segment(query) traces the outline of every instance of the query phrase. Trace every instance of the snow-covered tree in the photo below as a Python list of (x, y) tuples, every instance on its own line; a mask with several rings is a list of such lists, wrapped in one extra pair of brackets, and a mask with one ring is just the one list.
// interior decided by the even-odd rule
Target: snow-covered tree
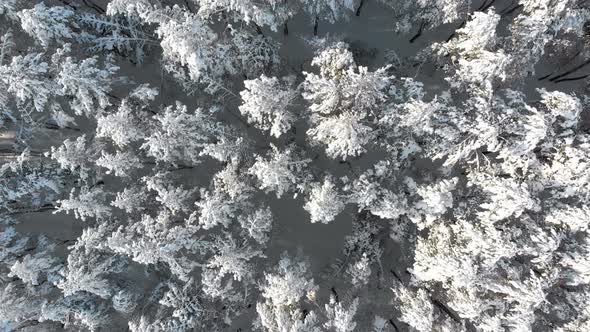
[(314, 280), (309, 278), (308, 266), (304, 261), (292, 258), (284, 254), (278, 263), (275, 273), (269, 273), (265, 274), (265, 281), (261, 289), (265, 302), (259, 302), (256, 307), (260, 320), (260, 324), (266, 329), (272, 331), (288, 330), (317, 332), (321, 331), (319, 317), (312, 311), (305, 316), (298, 304), (304, 299), (315, 300), (318, 287), (315, 285)]
[(101, 167), (107, 169), (106, 173), (109, 174), (114, 173), (115, 176), (127, 176), (128, 172), (140, 167), (140, 159), (135, 155), (130, 152), (123, 152), (117, 151), (115, 154), (105, 153), (103, 151), (101, 157), (96, 160), (96, 164)]
[(493, 8), (485, 12), (475, 12), (470, 18), (463, 28), (456, 30), (456, 37), (443, 44), (435, 44), (434, 47), (438, 49), (439, 54), (450, 57), (454, 71), (454, 76), (448, 79), (452, 87), (465, 87), (485, 99), (490, 99), (494, 82), (506, 79), (506, 68), (511, 58), (502, 49), (494, 50), (498, 40), (496, 33), (497, 26), (500, 20), (500, 15), (494, 13)]
[(66, 296), (74, 294), (78, 292), (88, 292), (103, 298), (110, 298), (114, 293), (114, 286), (111, 281), (107, 278), (108, 274), (120, 272), (126, 262), (117, 256), (110, 256), (107, 254), (91, 250), (87, 250), (80, 248), (70, 253), (66, 266), (62, 272), (64, 278), (57, 284)]
[(63, 169), (67, 169), (73, 172), (79, 173), (81, 178), (86, 180), (90, 175), (90, 168), (89, 163), (95, 159), (95, 153), (92, 148), (88, 148), (88, 141), (86, 136), (82, 135), (74, 140), (65, 140), (59, 148), (51, 147), (51, 153), (47, 153), (50, 157), (58, 162)]
[(290, 130), (296, 119), (292, 109), (293, 100), (296, 96), (295, 91), (292, 87), (292, 81), (288, 78), (281, 80), (275, 77), (267, 77), (263, 75), (257, 79), (244, 81), (245, 90), (240, 93), (244, 103), (239, 108), (240, 112), (246, 117), (248, 122), (265, 131), (270, 131), (271, 136), (278, 137)]
[(106, 202), (107, 193), (99, 186), (93, 187), (82, 187), (78, 192), (74, 189), (71, 191), (68, 199), (63, 199), (58, 201), (59, 206), (54, 213), (63, 212), (69, 213), (71, 210), (76, 218), (86, 221), (88, 217), (92, 218), (103, 219), (111, 216), (111, 209)]
[(145, 138), (145, 142), (142, 146), (147, 152), (149, 156), (153, 156), (158, 161), (166, 162), (175, 164), (183, 162), (193, 163), (199, 163), (200, 159), (200, 154), (203, 148), (214, 143), (217, 137), (222, 131), (219, 124), (208, 114), (204, 110), (198, 109), (193, 114), (189, 113), (187, 107), (179, 103), (174, 106), (169, 106), (164, 109), (161, 114), (154, 115), (154, 128), (150, 135)]
[(232, 55), (231, 45), (220, 38), (210, 26), (197, 15), (183, 10), (177, 5), (170, 7), (162, 7), (150, 4), (149, 1), (135, 1), (135, 3), (120, 3), (116, 1), (109, 4), (107, 13), (111, 15), (122, 14), (132, 17), (136, 17), (145, 23), (158, 25), (155, 31), (160, 39), (164, 61), (164, 68), (173, 75), (182, 80), (189, 80), (204, 84), (213, 91), (218, 90), (220, 86), (222, 76), (236, 72), (235, 59)]
[(21, 112), (27, 113), (24, 109), (30, 108), (35, 111), (40, 112), (44, 111), (51, 97), (55, 94), (54, 87), (54, 83), (47, 79), (49, 68), (49, 64), (45, 62), (41, 53), (30, 53), (23, 56), (17, 56), (13, 57), (9, 64), (0, 66), (0, 77), (8, 93), (12, 94), (16, 100)]
[(271, 144), (271, 149), (268, 160), (260, 156), (256, 156), (256, 161), (248, 171), (258, 179), (259, 184), (259, 188), (270, 192), (274, 191), (279, 199), (283, 194), (295, 189), (300, 180), (304, 177), (304, 167), (311, 161), (308, 159), (300, 159), (297, 155), (297, 151), (291, 147), (281, 152), (276, 146)]
[(433, 313), (434, 309), (430, 299), (424, 289), (419, 289), (415, 290), (402, 286), (393, 289), (394, 293), (400, 304), (399, 309), (401, 313), (401, 317), (400, 320), (418, 331), (424, 332), (432, 330), (434, 315)]
[(275, 305), (288, 305), (297, 303), (301, 299), (305, 297), (313, 299), (318, 288), (314, 283), (313, 278), (309, 278), (308, 266), (304, 261), (291, 258), (284, 255), (278, 263), (276, 273), (271, 273), (265, 274), (265, 283), (262, 288), (262, 295)]
[[(213, 297), (223, 296), (224, 291), (222, 285), (224, 277), (229, 276), (234, 280), (240, 282), (251, 283), (254, 273), (252, 260), (257, 257), (264, 257), (262, 252), (249, 247), (244, 243), (240, 243), (235, 239), (230, 236), (216, 238), (213, 243), (215, 254), (208, 260), (204, 274), (208, 283), (203, 285), (203, 291), (207, 294)], [(209, 277), (212, 273), (214, 277)]]
[(123, 210), (127, 213), (130, 213), (134, 211), (143, 211), (145, 208), (144, 204), (146, 203), (147, 199), (142, 187), (134, 186), (132, 187), (126, 188), (122, 191), (117, 193), (115, 198), (110, 204), (113, 206)]
[(56, 281), (58, 277), (57, 273), (61, 267), (60, 260), (51, 253), (56, 248), (55, 244), (49, 244), (45, 238), (40, 238), (36, 246), (41, 249), (32, 254), (27, 254), (20, 260), (15, 262), (10, 268), (10, 272), (7, 277), (16, 277), (20, 279), (25, 283), (37, 286), (41, 283), (47, 280), (52, 281)]
[(200, 212), (198, 220), (199, 224), (205, 229), (213, 228), (218, 225), (222, 225), (226, 227), (233, 221), (237, 214), (237, 207), (227, 195), (217, 190), (212, 192), (202, 189), (200, 193), (200, 199), (195, 204)]
[(187, 221), (173, 225), (172, 215), (166, 210), (162, 210), (154, 217), (144, 214), (140, 219), (126, 226), (120, 226), (106, 239), (106, 246), (114, 252), (128, 256), (136, 262), (146, 265), (150, 264), (165, 263), (173, 274), (184, 280), (188, 280), (190, 271), (196, 266), (195, 262), (189, 261), (180, 253), (184, 250), (192, 251), (198, 250), (200, 243), (191, 238), (198, 228)]
[(76, 37), (77, 33), (72, 30), (78, 26), (72, 24), (75, 16), (75, 12), (72, 8), (64, 6), (57, 6), (47, 7), (44, 2), (36, 4), (32, 9), (25, 9), (17, 13), (21, 23), (22, 29), (37, 39), (42, 46), (47, 47), (53, 42), (59, 43)]
[(60, 64), (60, 72), (57, 81), (61, 89), (60, 94), (74, 97), (71, 106), (76, 115), (95, 116), (103, 111), (110, 103), (108, 95), (111, 89), (112, 82), (112, 78), (119, 68), (110, 61), (106, 60), (104, 69), (97, 68), (98, 58), (96, 57), (89, 58), (77, 63), (68, 55)]
[(345, 43), (338, 43), (330, 47), (325, 48), (314, 57), (312, 64), (320, 68), (320, 75), (305, 72), (306, 79), (303, 85), (304, 89), (303, 96), (310, 104), (309, 110), (311, 111), (310, 121), (313, 126), (307, 131), (308, 135), (313, 141), (326, 146), (326, 152), (329, 157), (344, 159), (358, 156), (366, 151), (366, 146), (374, 137), (374, 129), (369, 126), (378, 106), (386, 100), (385, 90), (388, 86), (391, 78), (387, 72), (388, 67), (381, 68), (374, 72), (370, 72), (364, 67), (357, 67), (351, 52)]
[(124, 147), (132, 143), (145, 138), (148, 125), (145, 120), (147, 113), (145, 109), (154, 98), (158, 95), (158, 91), (146, 85), (141, 85), (134, 90), (128, 97), (123, 99), (119, 105), (116, 111), (100, 115), (96, 113), (97, 123), (96, 136), (102, 138), (109, 138), (117, 147)]
[[(416, 190), (417, 194), (423, 198), (415, 204), (415, 208), (419, 210), (424, 216), (424, 223), (429, 224), (442, 215), (445, 211), (453, 206), (453, 202), (452, 191), (455, 187), (458, 181), (457, 177), (449, 180), (443, 180), (438, 183), (435, 183), (431, 185), (417, 187)], [(418, 219), (416, 223), (419, 229), (422, 229), (426, 226)]]
[(334, 296), (330, 296), (330, 303), (325, 305), (325, 309), (328, 320), (323, 326), (327, 328), (332, 328), (339, 332), (351, 332), (355, 330), (357, 324), (355, 323), (354, 318), (356, 311), (358, 307), (358, 298), (354, 299), (348, 308), (346, 308), (339, 302), (337, 302)]
[(272, 227), (273, 218), (272, 213), (269, 208), (261, 208), (256, 210), (251, 214), (243, 218), (239, 218), (240, 224), (247, 234), (260, 244), (264, 244), (268, 241), (269, 237), (269, 233)]
[(338, 192), (333, 181), (330, 177), (324, 178), (323, 184), (316, 183), (312, 185), (309, 199), (303, 207), (310, 213), (312, 223), (318, 222), (327, 223), (331, 222), (344, 208), (345, 205), (341, 196)]
[[(526, 0), (510, 2), (458, 0), (379, 0), (184, 0), (36, 1), (0, 0), (0, 303), (0, 330), (192, 331), (253, 330), (262, 332), (385, 331), (585, 331), (590, 329), (590, 209), (590, 141), (587, 98), (590, 4), (583, 1)], [(308, 216), (312, 223), (299, 224), (289, 219)], [(314, 35), (300, 24), (312, 21)], [(364, 15), (367, 8), (380, 15)], [(301, 251), (313, 255), (303, 261)], [(382, 290), (393, 283), (393, 293)]]
[(247, 23), (251, 22), (260, 26), (268, 26), (271, 30), (275, 31), (288, 19), (294, 15), (295, 11), (292, 5), (285, 1), (281, 0), (262, 0), (264, 1), (248, 0), (244, 1), (238, 0), (193, 0), (199, 4), (198, 14), (205, 17), (209, 18), (216, 15), (220, 12), (227, 11), (234, 20)]

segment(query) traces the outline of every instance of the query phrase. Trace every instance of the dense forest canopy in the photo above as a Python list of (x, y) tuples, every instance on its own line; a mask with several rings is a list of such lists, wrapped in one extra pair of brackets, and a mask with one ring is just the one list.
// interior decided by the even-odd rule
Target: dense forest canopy
[(0, 331), (203, 331), (332, 332), (590, 331), (590, 2), (583, 0), (0, 0)]

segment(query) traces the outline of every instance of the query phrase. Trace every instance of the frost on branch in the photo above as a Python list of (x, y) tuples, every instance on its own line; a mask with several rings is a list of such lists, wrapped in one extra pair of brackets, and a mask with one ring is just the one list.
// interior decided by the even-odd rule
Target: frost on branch
[(199, 8), (198, 14), (206, 18), (214, 18), (220, 11), (226, 11), (230, 13), (230, 17), (235, 21), (249, 23), (253, 23), (260, 26), (268, 26), (271, 30), (275, 31), (289, 18), (294, 14), (294, 8), (287, 3), (279, 0), (265, 0), (261, 1), (249, 0), (197, 0)]
[(149, 103), (158, 95), (158, 91), (146, 85), (141, 85), (133, 91), (128, 97), (123, 99), (119, 105), (116, 111), (105, 114), (96, 115), (97, 122), (96, 137), (109, 138), (117, 147), (124, 147), (134, 142), (144, 139), (146, 134), (147, 121), (144, 119), (148, 114), (146, 110)]
[(165, 174), (158, 173), (149, 178), (143, 178), (147, 190), (154, 191), (158, 194), (154, 199), (164, 207), (169, 210), (172, 215), (175, 215), (181, 212), (189, 212), (188, 203), (190, 200), (194, 190), (187, 190), (182, 187), (175, 187), (174, 185), (166, 183)]
[(237, 199), (242, 200), (249, 196), (255, 190), (251, 182), (244, 176), (246, 172), (242, 168), (240, 163), (235, 159), (233, 159), (229, 162), (228, 162), (225, 168), (215, 174), (213, 181), (216, 189), (229, 195), (233, 199)]
[(223, 237), (216, 237), (213, 243), (213, 249), (215, 253), (208, 261), (206, 265), (207, 269), (205, 275), (214, 274), (214, 278), (207, 277), (209, 282), (204, 288), (204, 292), (209, 295), (215, 297), (224, 293), (220, 291), (222, 280), (227, 276), (236, 281), (247, 283), (251, 283), (254, 272), (252, 260), (257, 257), (265, 257), (261, 251), (250, 248), (245, 241), (239, 241), (227, 234)]
[(243, 102), (239, 109), (242, 115), (246, 116), (248, 123), (254, 124), (258, 128), (265, 131), (270, 131), (271, 136), (278, 137), (290, 130), (296, 118), (292, 112), (291, 105), (296, 95), (295, 90), (291, 87), (293, 83), (292, 79), (286, 78), (280, 80), (275, 77), (267, 77), (262, 75), (257, 79), (244, 81), (245, 89), (240, 93), (242, 98)]
[(422, 30), (429, 29), (433, 30), (443, 24), (458, 21), (461, 19), (465, 19), (473, 5), (470, 0), (454, 0), (432, 1), (416, 1), (406, 0), (402, 1), (394, 0), (379, 0), (383, 3), (388, 6), (394, 11), (394, 15), (397, 19), (394, 26), (395, 32), (408, 33), (418, 27)]
[(61, 89), (60, 94), (74, 97), (71, 106), (76, 115), (84, 115), (89, 117), (93, 116), (100, 115), (106, 107), (110, 105), (108, 94), (111, 90), (112, 78), (114, 74), (118, 71), (119, 67), (107, 60), (104, 69), (97, 68), (98, 58), (94, 57), (86, 59), (78, 63), (69, 55), (60, 64), (60, 72), (57, 81)]
[(442, 215), (445, 211), (453, 206), (453, 197), (452, 192), (457, 184), (459, 178), (453, 178), (449, 180), (443, 180), (437, 183), (425, 186), (421, 186), (416, 189), (417, 194), (423, 199), (415, 204), (415, 208), (419, 210), (424, 216), (424, 221), (419, 220), (415, 221), (419, 229), (422, 229), (430, 224), (438, 217)]
[[(62, 42), (66, 39), (71, 39), (77, 36), (72, 30), (70, 26), (75, 13), (71, 8), (58, 6), (52, 7), (48, 7), (43, 3), (39, 3), (32, 8), (23, 10), (18, 13), (22, 26), (23, 30), (38, 39), (39, 43), (47, 48), (53, 41), (58, 42)], [(73, 27), (76, 28), (75, 24)]]
[(370, 266), (372, 262), (371, 262), (366, 253), (363, 253), (362, 257), (355, 263), (348, 268), (347, 273), (351, 276), (351, 280), (352, 284), (356, 286), (360, 286), (367, 285), (369, 281), (372, 271)]
[(585, 237), (580, 245), (576, 246), (576, 249), (564, 254), (559, 263), (564, 269), (563, 273), (567, 283), (574, 286), (585, 285), (590, 284), (590, 236), (586, 232)]
[(134, 17), (124, 17), (121, 15), (115, 15), (106, 17), (87, 13), (83, 13), (76, 17), (76, 23), (81, 26), (86, 30), (80, 37), (83, 42), (88, 43), (90, 51), (97, 51), (118, 52), (126, 56), (133, 56), (133, 61), (139, 64), (143, 62), (146, 48), (154, 42), (141, 26), (141, 21)]
[(280, 50), (280, 44), (270, 38), (251, 29), (246, 29), (240, 27), (231, 29), (231, 42), (232, 54), (234, 57), (235, 66), (240, 69), (236, 70), (242, 72), (247, 77), (254, 77), (278, 70), (281, 63)]
[(133, 3), (117, 3), (109, 4), (108, 13), (121, 13), (131, 16), (137, 15), (143, 22), (157, 25), (155, 32), (161, 40), (159, 45), (162, 47), (165, 69), (181, 81), (188, 79), (195, 82), (205, 84), (210, 90), (214, 91), (218, 89), (222, 76), (228, 73), (235, 73), (235, 59), (231, 53), (231, 46), (225, 41), (220, 39), (215, 31), (197, 15), (184, 11), (178, 5), (163, 8), (151, 5), (148, 1), (137, 1)]
[(280, 260), (276, 269), (276, 273), (269, 273), (265, 274), (265, 283), (262, 288), (262, 295), (274, 305), (289, 305), (294, 304), (304, 297), (313, 298), (317, 288), (312, 278), (309, 278), (308, 265), (303, 261), (294, 259), (284, 255)]
[(363, 119), (350, 112), (345, 112), (337, 116), (319, 120), (316, 126), (308, 130), (308, 134), (312, 140), (319, 142), (326, 145), (326, 154), (333, 159), (339, 158), (345, 160), (350, 157), (356, 157), (367, 151), (365, 147), (373, 137), (373, 129), (362, 122)]
[(31, 107), (33, 111), (43, 112), (51, 97), (55, 93), (53, 83), (47, 77), (49, 70), (49, 64), (43, 61), (43, 54), (37, 53), (30, 53), (23, 56), (14, 56), (9, 64), (0, 66), (0, 79), (9, 93), (13, 94), (18, 104), (19, 108), (24, 109)]
[(108, 237), (106, 244), (110, 250), (129, 257), (136, 262), (143, 264), (165, 263), (172, 274), (183, 280), (187, 280), (191, 271), (195, 267), (195, 263), (188, 260), (180, 253), (185, 250), (192, 252), (199, 247), (200, 243), (191, 238), (198, 228), (186, 222), (180, 222), (173, 225), (171, 213), (163, 209), (154, 217), (145, 214), (141, 216), (139, 220), (135, 220), (127, 226), (121, 226)]
[(436, 282), (450, 282), (459, 286), (469, 285), (475, 277), (476, 273), (476, 266), (472, 257), (459, 251), (455, 252), (454, 248), (456, 244), (453, 237), (461, 235), (453, 232), (453, 229), (443, 224), (437, 224), (430, 227), (428, 236), (418, 238), (416, 245), (414, 263), (411, 272), (417, 280), (421, 281)]
[(512, 59), (513, 63), (510, 69), (516, 69), (514, 74), (521, 76), (535, 73), (535, 66), (541, 59), (545, 53), (548, 45), (554, 43), (566, 48), (568, 41), (562, 36), (570, 33), (576, 38), (581, 33), (583, 24), (588, 20), (588, 9), (576, 6), (575, 1), (566, 0), (558, 2), (542, 1), (522, 1), (523, 9), (509, 25), (510, 35), (509, 39), (510, 51), (515, 55)]
[(555, 122), (557, 117), (562, 118), (558, 123), (560, 127), (567, 128), (573, 127), (577, 125), (582, 108), (580, 100), (574, 96), (558, 91), (552, 91), (550, 92), (544, 89), (539, 89), (538, 91), (541, 95), (541, 102), (549, 109)]
[(36, 245), (38, 249), (33, 253), (26, 254), (22, 259), (15, 262), (10, 268), (10, 272), (7, 277), (16, 277), (22, 280), (24, 283), (37, 286), (46, 281), (56, 281), (58, 276), (57, 272), (60, 270), (61, 266), (59, 259), (52, 254), (55, 249), (55, 244), (49, 243), (47, 239), (43, 237), (40, 237)]
[(153, 117), (155, 127), (151, 134), (145, 138), (145, 143), (141, 146), (147, 151), (148, 155), (152, 156), (158, 161), (166, 162), (176, 164), (183, 162), (187, 162), (195, 164), (200, 162), (200, 154), (203, 149), (215, 142), (216, 136), (221, 133), (220, 125), (213, 120), (211, 116), (205, 113), (205, 111), (198, 109), (192, 114), (189, 113), (186, 106), (178, 103), (174, 106), (169, 106)]
[(216, 190), (210, 192), (204, 189), (201, 189), (200, 194), (200, 200), (195, 203), (200, 213), (198, 219), (199, 225), (205, 229), (209, 229), (219, 225), (226, 227), (233, 221), (237, 214), (237, 207), (231, 199), (223, 192)]
[(63, 199), (58, 201), (59, 205), (58, 209), (53, 213), (57, 213), (63, 211), (68, 213), (72, 210), (76, 218), (85, 221), (89, 218), (103, 219), (109, 217), (111, 214), (111, 208), (105, 204), (107, 193), (105, 193), (101, 187), (93, 186), (95, 187), (83, 187), (77, 192), (74, 188), (70, 193), (69, 199)]
[[(168, 290), (159, 301), (159, 304), (172, 310), (172, 314), (167, 319), (167, 321), (159, 321), (156, 329), (185, 330), (196, 330), (204, 328), (202, 325), (205, 314), (199, 300), (201, 295), (195, 282), (191, 278), (184, 283), (174, 282), (168, 282), (167, 285)], [(149, 327), (152, 329), (156, 327)]]
[(239, 220), (242, 227), (250, 237), (251, 237), (260, 244), (264, 245), (269, 239), (269, 233), (272, 227), (273, 218), (271, 210), (268, 208), (261, 208), (256, 210), (251, 214), (245, 217), (241, 217)]
[(258, 302), (256, 308), (259, 318), (259, 324), (266, 329), (272, 331), (283, 331), (288, 330), (317, 332), (321, 331), (319, 318), (315, 312), (309, 310), (306, 316), (300, 306), (304, 298), (313, 301), (315, 299), (318, 288), (309, 276), (308, 265), (303, 261), (291, 258), (283, 254), (274, 273), (265, 273), (265, 281), (261, 289), (265, 302)]
[(87, 139), (85, 135), (81, 135), (75, 140), (65, 140), (59, 148), (51, 147), (51, 153), (49, 154), (51, 158), (57, 161), (63, 169), (68, 169), (73, 172), (79, 172), (82, 179), (86, 179), (89, 175), (89, 163), (94, 157), (94, 152), (87, 147)]
[(579, 207), (563, 206), (565, 207), (555, 207), (546, 215), (545, 220), (546, 222), (554, 225), (558, 225), (574, 233), (581, 231), (587, 231), (590, 226), (590, 210), (587, 206)]
[[(57, 164), (52, 162), (42, 162), (31, 156), (31, 151), (27, 149), (13, 160), (5, 163), (0, 168), (0, 207), (5, 213), (11, 211), (17, 211), (21, 208), (37, 208), (57, 198), (61, 193), (65, 186), (63, 182), (67, 176), (67, 171), (61, 170)], [(5, 214), (0, 220), (4, 223), (9, 224), (8, 220), (12, 219), (10, 216)]]
[(454, 77), (448, 79), (453, 87), (464, 87), (487, 99), (491, 97), (493, 84), (495, 80), (503, 81), (506, 77), (505, 69), (511, 57), (502, 50), (493, 51), (497, 41), (496, 31), (500, 16), (489, 9), (486, 13), (476, 11), (464, 27), (456, 31), (456, 37), (444, 44), (435, 44), (434, 46), (441, 55), (449, 55), (455, 69)]
[(106, 174), (111, 174), (112, 172), (115, 176), (124, 177), (129, 175), (128, 173), (133, 170), (140, 167), (140, 160), (137, 156), (132, 153), (128, 151), (124, 152), (118, 151), (114, 154), (106, 153), (103, 150), (101, 157), (96, 160), (96, 165), (107, 169)]
[(113, 295), (114, 287), (111, 280), (108, 279), (108, 274), (120, 272), (125, 264), (118, 256), (112, 256), (96, 250), (88, 250), (78, 247), (68, 256), (67, 264), (65, 268), (62, 272), (63, 278), (57, 285), (64, 293), (66, 296), (74, 294), (78, 292), (88, 292), (103, 298), (108, 298)]
[(336, 301), (335, 297), (331, 295), (329, 304), (325, 304), (325, 309), (328, 320), (324, 325), (324, 327), (329, 328), (334, 328), (338, 332), (353, 332), (357, 325), (354, 319), (358, 306), (358, 298), (355, 298), (349, 306), (348, 308), (345, 308), (341, 302)]
[(116, 197), (110, 204), (113, 206), (123, 210), (127, 213), (130, 213), (136, 211), (142, 211), (145, 209), (144, 204), (146, 201), (146, 197), (143, 188), (136, 186), (131, 186), (133, 187), (126, 188), (121, 192), (116, 193)]
[(306, 132), (313, 141), (326, 146), (326, 152), (329, 157), (344, 159), (358, 156), (366, 151), (366, 146), (374, 136), (374, 130), (370, 125), (376, 109), (387, 99), (384, 91), (389, 85), (391, 78), (387, 73), (388, 67), (381, 68), (374, 72), (370, 72), (364, 67), (357, 67), (346, 44), (338, 43), (323, 50), (313, 59), (312, 64), (318, 66), (320, 70), (320, 75), (304, 72), (306, 79), (303, 84), (304, 90), (302, 95), (310, 104), (309, 109), (311, 113), (310, 120), (312, 127)]
[[(227, 72), (234, 71), (233, 64), (222, 59), (232, 59), (227, 55), (229, 47), (220, 42), (214, 32), (198, 18), (185, 12), (180, 12), (176, 6), (170, 10), (164, 11), (172, 15), (172, 20), (166, 18), (158, 19), (159, 26), (156, 32), (161, 39), (161, 44), (166, 61), (169, 61), (171, 70), (175, 63), (183, 65), (187, 67), (189, 76), (192, 80), (199, 81), (215, 80)], [(221, 59), (218, 63), (214, 59)]]
[(293, 190), (303, 177), (304, 168), (311, 161), (308, 159), (299, 159), (296, 152), (293, 148), (288, 148), (281, 152), (277, 147), (271, 144), (271, 150), (269, 154), (269, 159), (265, 159), (260, 156), (256, 156), (256, 161), (248, 171), (258, 179), (259, 188), (270, 192), (274, 191), (279, 199), (283, 194)]
[(376, 216), (385, 219), (396, 219), (408, 212), (408, 207), (406, 195), (400, 192), (399, 188), (393, 191), (382, 185), (383, 181), (390, 176), (395, 169), (394, 165), (388, 161), (383, 161), (377, 163), (370, 169), (359, 175), (360, 176), (344, 186), (343, 189), (348, 195), (349, 202), (357, 204), (359, 212), (365, 210)]
[(331, 222), (344, 208), (345, 204), (339, 194), (335, 185), (330, 177), (326, 177), (322, 183), (316, 183), (312, 184), (311, 191), (308, 199), (303, 208), (310, 213), (312, 223), (318, 222), (327, 223)]
[(478, 213), (478, 217), (484, 222), (496, 222), (512, 216), (518, 217), (524, 212), (528, 210), (538, 210), (539, 208), (536, 202), (531, 196), (527, 187), (526, 183), (520, 184), (511, 179), (504, 179), (475, 173), (470, 176), (470, 183), (479, 185), (488, 198), (488, 202), (480, 204), (482, 211)]
[(401, 285), (394, 289), (393, 290), (395, 295), (400, 304), (399, 310), (401, 311), (401, 316), (400, 320), (420, 332), (430, 332), (432, 329), (434, 317), (433, 306), (425, 290), (421, 289), (414, 290)]

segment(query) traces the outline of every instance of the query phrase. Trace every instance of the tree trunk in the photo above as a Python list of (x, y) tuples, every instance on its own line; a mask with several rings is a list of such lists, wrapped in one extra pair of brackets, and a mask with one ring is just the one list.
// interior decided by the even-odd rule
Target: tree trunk
[(559, 75), (555, 76), (548, 80), (553, 82), (562, 78), (563, 77), (573, 73), (586, 66), (589, 64), (590, 64), (590, 59), (588, 60), (587, 60), (581, 64)]
[(389, 323), (393, 326), (396, 331), (399, 332), (399, 330), (397, 326), (393, 320), (394, 319), (389, 319)]
[(512, 8), (501, 14), (502, 17), (504, 17), (511, 14), (512, 13), (520, 8), (524, 7), (522, 6), (524, 5), (521, 4), (517, 5)]
[(336, 302), (340, 302), (339, 295), (334, 287), (331, 287), (331, 291), (333, 295), (335, 298)]
[(488, 4), (488, 1), (486, 0), (481, 5), (477, 10), (480, 11), (485, 11), (492, 6), (495, 1), (496, 0), (491, 0)]
[(364, 6), (365, 2), (365, 0), (361, 0), (359, 5), (356, 11), (356, 15), (357, 17), (360, 16), (362, 7)]
[(418, 38), (420, 37), (423, 31), (423, 29), (426, 23), (423, 21), (422, 21), (418, 31), (410, 40), (409, 42), (412, 43)]
[(447, 314), (450, 318), (459, 323), (460, 321), (461, 323), (461, 318), (450, 309), (443, 303), (437, 299), (433, 298), (431, 298), (432, 303), (436, 306), (443, 312)]
[(100, 14), (105, 14), (106, 11), (91, 0), (83, 0), (84, 3), (87, 7), (91, 8)]
[(259, 35), (263, 35), (263, 32), (261, 28), (258, 24), (254, 23), (256, 30)]
[(557, 83), (567, 81), (572, 81), (581, 80), (586, 78), (590, 76), (590, 74), (588, 74), (584, 75), (575, 77), (559, 79), (560, 80), (555, 80), (554, 83)]
[(317, 36), (318, 34), (318, 29), (319, 19), (316, 15), (314, 22), (314, 26), (313, 30), (314, 36)]
[(38, 213), (46, 211), (53, 211), (57, 209), (54, 205), (50, 204), (49, 204), (44, 205), (44, 206), (36, 208), (24, 208), (16, 209), (9, 214), (14, 215), (19, 215), (31, 213)]
[(463, 21), (455, 30), (446, 40), (446, 42), (449, 42), (456, 34), (456, 30), (460, 29), (464, 27), (466, 23), (466, 21)]
[(192, 8), (189, 2), (189, 0), (185, 0), (185, 5), (189, 12), (194, 13), (196, 12), (192, 9)]
[(567, 66), (581, 54), (581, 50), (579, 50), (572, 56), (567, 59), (565, 63), (560, 64), (557, 68), (553, 70), (549, 73), (545, 75), (538, 78), (539, 82), (540, 81), (544, 80), (550, 77), (556, 73), (560, 71), (565, 67)]
[(67, 1), (65, 0), (61, 0), (62, 3), (66, 6), (73, 10), (77, 10), (77, 8)]
[(492, 6), (495, 1), (496, 0), (494, 0), (492, 1), (483, 8), (482, 11), (486, 11)]

